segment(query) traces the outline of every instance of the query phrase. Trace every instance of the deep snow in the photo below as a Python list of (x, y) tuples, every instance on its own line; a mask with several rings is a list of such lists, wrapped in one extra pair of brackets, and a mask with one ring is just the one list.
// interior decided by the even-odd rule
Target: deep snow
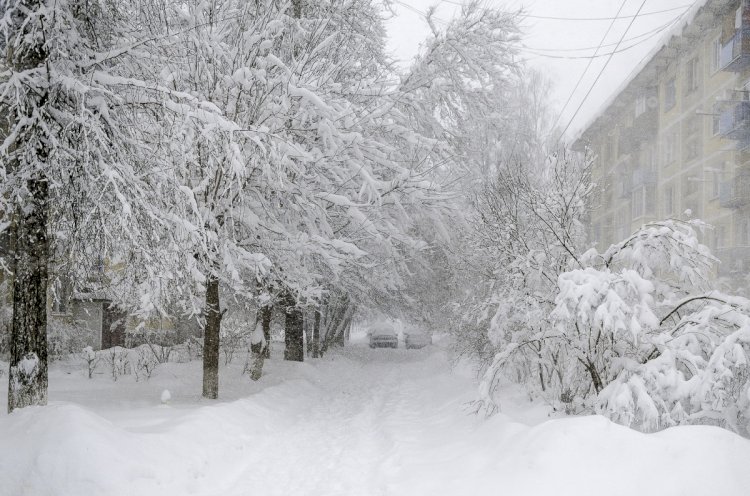
[[(221, 402), (213, 403), (200, 399), (200, 362), (160, 365), (149, 381), (136, 383), (130, 375), (115, 382), (102, 373), (89, 380), (81, 364), (54, 365), (50, 376), (50, 405), (0, 415), (0, 494), (5, 495), (348, 495), (602, 495), (750, 495), (750, 442), (728, 431), (707, 427), (680, 427), (647, 436), (598, 417), (548, 419), (546, 406), (526, 403), (523, 394), (509, 388), (504, 399), (504, 413), (487, 420), (467, 414), (466, 403), (475, 397), (477, 387), (469, 374), (450, 370), (445, 353), (437, 346), (416, 350), (369, 349), (362, 341), (346, 349), (334, 351), (327, 358), (299, 364), (273, 359), (267, 362), (266, 375), (256, 384), (241, 374), (244, 357), (238, 356), (222, 373)], [(162, 405), (163, 390), (169, 389), (170, 401)]]

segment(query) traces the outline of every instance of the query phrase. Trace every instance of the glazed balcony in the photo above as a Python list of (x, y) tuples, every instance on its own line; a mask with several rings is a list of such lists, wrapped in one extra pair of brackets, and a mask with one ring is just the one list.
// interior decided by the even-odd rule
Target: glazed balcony
[(750, 128), (750, 101), (735, 102), (732, 106), (721, 112), (719, 119), (719, 134), (726, 138), (741, 141), (747, 141)]
[(739, 72), (750, 66), (750, 26), (743, 20), (742, 28), (736, 30), (734, 34), (726, 43), (722, 45), (720, 52), (720, 65), (724, 71)]
[(647, 185), (651, 185), (656, 183), (657, 179), (656, 171), (649, 169), (643, 168), (639, 168), (633, 171), (631, 182), (631, 189), (636, 189)]
[(721, 262), (718, 268), (718, 272), (720, 276), (729, 277), (744, 276), (750, 268), (750, 246), (736, 246), (732, 247), (725, 247), (717, 248), (715, 253)]
[(632, 176), (623, 174), (618, 174), (615, 180), (614, 185), (615, 197), (619, 199), (629, 199), (631, 195), (632, 187)]
[(739, 208), (745, 206), (750, 205), (750, 173), (744, 173), (736, 176), (731, 180), (721, 183), (719, 189), (719, 203), (722, 208)]

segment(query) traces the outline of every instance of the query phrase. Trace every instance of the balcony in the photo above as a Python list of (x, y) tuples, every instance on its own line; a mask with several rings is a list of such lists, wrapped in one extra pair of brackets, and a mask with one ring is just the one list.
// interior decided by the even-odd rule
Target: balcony
[(730, 40), (721, 47), (720, 54), (720, 66), (722, 70), (734, 72), (739, 72), (750, 66), (750, 26), (747, 27), (743, 19), (743, 26), (737, 30)]
[(719, 189), (719, 203), (722, 208), (738, 208), (743, 206), (750, 205), (750, 173), (736, 175), (733, 180), (721, 182)]
[(619, 199), (629, 199), (631, 194), (632, 189), (631, 182), (631, 178), (629, 175), (619, 174), (615, 180), (613, 185), (615, 193), (615, 197)]
[(648, 185), (655, 184), (657, 180), (656, 171), (649, 169), (643, 168), (639, 168), (633, 171), (631, 182), (631, 189), (634, 189)]
[(737, 246), (733, 247), (724, 247), (716, 249), (716, 256), (720, 259), (721, 263), (718, 268), (719, 275), (724, 277), (745, 276), (750, 268), (750, 246)]
[(741, 141), (746, 141), (749, 136), (750, 126), (750, 101), (741, 101), (736, 103), (722, 112), (719, 117), (719, 134), (726, 138)]

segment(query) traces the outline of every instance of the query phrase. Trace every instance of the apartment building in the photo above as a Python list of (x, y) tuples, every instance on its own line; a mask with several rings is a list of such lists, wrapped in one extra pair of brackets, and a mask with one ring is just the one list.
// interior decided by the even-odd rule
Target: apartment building
[(589, 227), (590, 239), (605, 247), (625, 237), (646, 222), (667, 218), (699, 218), (714, 226), (702, 239), (721, 260), (719, 275), (735, 278), (745, 277), (750, 271), (750, 5), (747, 0), (703, 0), (690, 11), (683, 22), (639, 66), (576, 140), (575, 148), (581, 150), (588, 147), (595, 158), (593, 175), (597, 186), (597, 196)]

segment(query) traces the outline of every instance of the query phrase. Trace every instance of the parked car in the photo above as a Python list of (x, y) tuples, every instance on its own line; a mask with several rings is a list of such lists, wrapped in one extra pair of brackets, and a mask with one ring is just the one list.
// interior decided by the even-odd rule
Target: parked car
[(422, 331), (412, 330), (405, 334), (405, 347), (408, 349), (418, 349), (432, 344), (432, 336), (429, 334)]
[(384, 323), (373, 325), (368, 331), (369, 339), (369, 346), (372, 348), (379, 348), (383, 347), (396, 348), (398, 347), (398, 336), (396, 330), (390, 324)]

